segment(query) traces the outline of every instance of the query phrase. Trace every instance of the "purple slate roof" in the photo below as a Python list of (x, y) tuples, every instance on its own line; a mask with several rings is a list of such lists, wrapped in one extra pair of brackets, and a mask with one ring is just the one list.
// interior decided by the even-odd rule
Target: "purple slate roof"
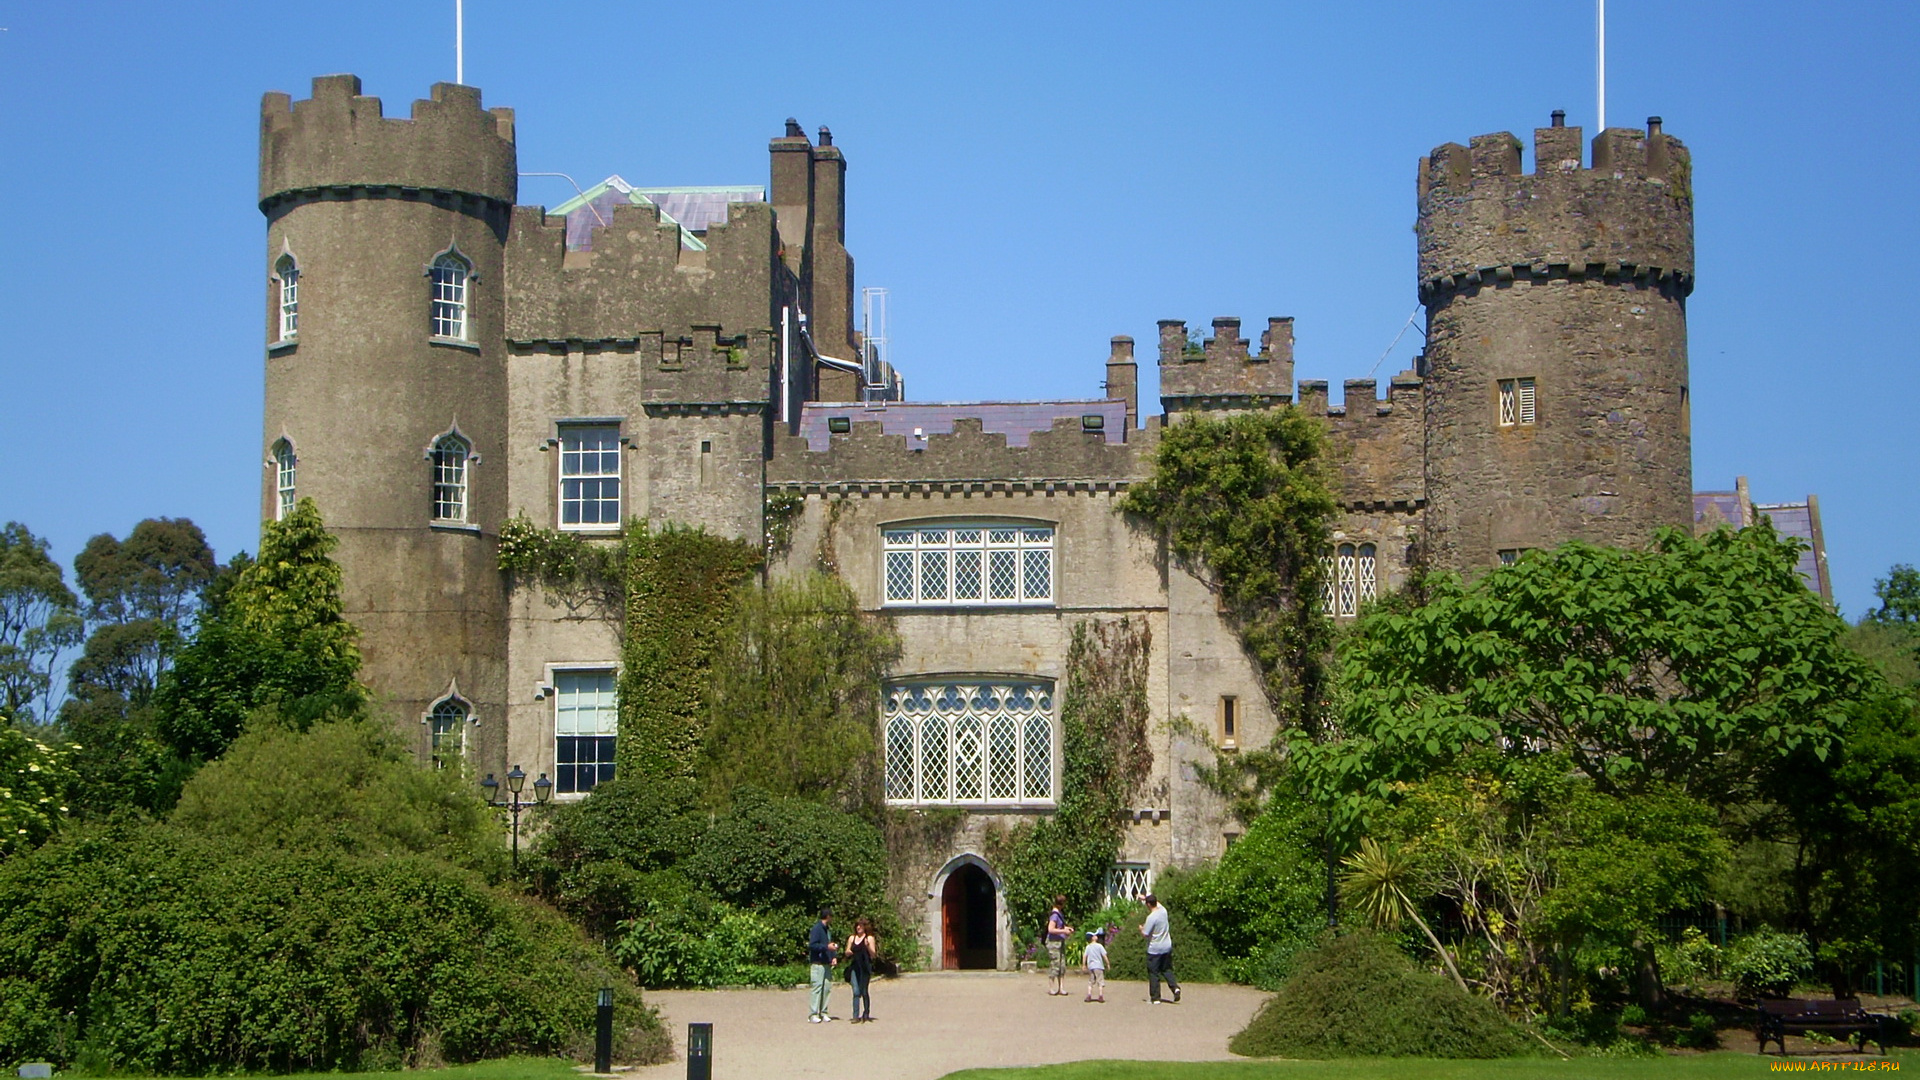
[(1820, 544), (1809, 503), (1792, 504), (1755, 504), (1755, 512), (1770, 518), (1778, 535), (1802, 540), (1808, 546), (1800, 554), (1796, 570), (1814, 591), (1821, 592), (1819, 566)]
[(738, 188), (681, 189), (661, 188), (657, 189), (635, 188), (636, 192), (654, 203), (693, 233), (705, 233), (712, 224), (726, 224), (730, 204), (738, 202), (764, 202), (764, 190), (758, 187), (743, 186)]
[(1026, 446), (1032, 432), (1049, 430), (1056, 419), (1099, 415), (1103, 417), (1102, 437), (1107, 441), (1122, 441), (1126, 420), (1126, 403), (1122, 399), (1036, 402), (838, 403), (808, 402), (802, 406), (798, 433), (807, 439), (810, 451), (826, 451), (830, 445), (829, 418), (846, 416), (854, 423), (880, 421), (884, 433), (911, 436), (917, 427), (926, 435), (952, 433), (956, 419), (980, 419), (984, 433), (1005, 433), (1008, 446)]
[(1738, 493), (1731, 491), (1708, 491), (1693, 493), (1694, 517), (1697, 525), (1714, 526), (1723, 524), (1736, 529), (1745, 526), (1744, 513)]

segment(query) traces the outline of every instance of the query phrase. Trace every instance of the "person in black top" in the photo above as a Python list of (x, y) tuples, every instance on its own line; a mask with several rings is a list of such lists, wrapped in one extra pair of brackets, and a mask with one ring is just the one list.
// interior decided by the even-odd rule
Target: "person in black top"
[(811, 988), (811, 1003), (810, 1022), (819, 1023), (833, 1020), (828, 1011), (828, 1002), (832, 970), (837, 963), (838, 943), (832, 940), (829, 925), (832, 914), (830, 908), (821, 908), (818, 921), (810, 930), (808, 946)]
[(852, 1023), (871, 1022), (871, 1000), (869, 988), (878, 951), (877, 938), (873, 936), (870, 920), (865, 917), (856, 918), (854, 931), (846, 946), (850, 964), (848, 976), (852, 991), (853, 1009)]

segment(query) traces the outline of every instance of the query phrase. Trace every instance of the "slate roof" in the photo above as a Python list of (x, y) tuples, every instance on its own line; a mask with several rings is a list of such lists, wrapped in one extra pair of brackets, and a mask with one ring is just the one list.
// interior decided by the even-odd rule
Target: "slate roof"
[(701, 236), (715, 223), (726, 223), (729, 205), (739, 202), (765, 202), (765, 188), (749, 185), (701, 187), (635, 187), (616, 174), (547, 211), (566, 220), (566, 248), (570, 251), (591, 250), (592, 229), (611, 223), (614, 207), (621, 205), (654, 205), (660, 209), (662, 223), (680, 225), (682, 246), (690, 250), (706, 250)]
[(798, 434), (806, 438), (811, 451), (826, 451), (830, 445), (829, 418), (846, 416), (854, 423), (880, 421), (884, 433), (911, 436), (916, 428), (926, 435), (951, 433), (958, 418), (980, 419), (984, 433), (1005, 433), (1008, 446), (1026, 446), (1033, 431), (1049, 430), (1056, 419), (1100, 415), (1103, 419), (1102, 436), (1105, 441), (1119, 442), (1125, 437), (1126, 401), (1092, 399), (1036, 402), (860, 402), (842, 403), (808, 402), (802, 405)]

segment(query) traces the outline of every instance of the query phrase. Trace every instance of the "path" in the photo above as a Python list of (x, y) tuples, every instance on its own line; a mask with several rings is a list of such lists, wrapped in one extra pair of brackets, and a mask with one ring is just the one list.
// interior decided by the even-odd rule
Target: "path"
[(675, 1061), (626, 1073), (633, 1080), (683, 1078), (686, 1026), (690, 1021), (714, 1023), (714, 1080), (765, 1080), (817, 1077), (839, 1080), (932, 1080), (962, 1068), (1033, 1065), (1105, 1058), (1148, 1060), (1214, 1060), (1230, 1058), (1225, 1043), (1251, 1016), (1266, 995), (1243, 985), (1185, 985), (1181, 1005), (1148, 1005), (1144, 982), (1109, 982), (1106, 1005), (1082, 1002), (1086, 980), (1081, 976), (1068, 997), (1048, 997), (1043, 975), (969, 971), (913, 974), (873, 985), (875, 1022), (856, 1025), (846, 1021), (851, 996), (844, 981), (835, 983), (831, 1002), (836, 1021), (817, 1025), (806, 1022), (808, 990), (649, 991), (645, 997), (659, 1008), (675, 1042)]

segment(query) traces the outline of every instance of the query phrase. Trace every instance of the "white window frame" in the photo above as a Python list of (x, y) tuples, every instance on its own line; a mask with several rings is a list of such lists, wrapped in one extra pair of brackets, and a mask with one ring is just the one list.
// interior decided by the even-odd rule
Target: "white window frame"
[(1322, 558), (1325, 577), (1322, 596), (1323, 611), (1328, 616), (1338, 618), (1354, 617), (1365, 604), (1378, 597), (1378, 572), (1377, 545), (1370, 543), (1341, 542), (1333, 553)]
[(1498, 422), (1501, 427), (1522, 426), (1533, 426), (1537, 419), (1537, 394), (1536, 381), (1532, 376), (1498, 380), (1499, 401), (1498, 410)]
[[(1054, 606), (1057, 602), (1057, 527), (1037, 520), (959, 520), (892, 524), (881, 527), (880, 593), (885, 607), (1012, 607)], [(1011, 566), (1011, 591), (1000, 590), (997, 577), (1003, 566)]]
[(470, 523), (470, 467), (479, 460), (472, 452), (472, 442), (455, 429), (444, 433), (435, 440), (427, 452), (431, 470), (431, 520), (436, 524), (464, 525)]
[(298, 324), (298, 289), (300, 273), (297, 259), (288, 251), (275, 262), (274, 277), (278, 284), (277, 309), (278, 342), (290, 342), (296, 340)]
[[(429, 739), (429, 760), (435, 769), (447, 769), (449, 759), (464, 764), (467, 746), (466, 729), (473, 719), (472, 705), (456, 693), (448, 695), (433, 703), (425, 718)], [(447, 756), (442, 753), (443, 739), (450, 735), (453, 739), (453, 753)]]
[[(625, 442), (618, 421), (596, 420), (561, 423), (558, 427), (556, 446), (559, 454), (557, 518), (561, 531), (610, 532), (620, 529), (623, 510), (622, 496)], [(594, 520), (585, 520), (589, 506)], [(595, 433), (590, 448), (586, 435)], [(569, 520), (570, 507), (575, 519)]]
[[(614, 779), (613, 758), (618, 749), (619, 667), (612, 663), (549, 664), (546, 685), (550, 687), (555, 796), (564, 799), (584, 798), (599, 783)], [(596, 741), (594, 767), (606, 770), (584, 789), (578, 785), (577, 754), (579, 747), (575, 745), (575, 761), (562, 763), (562, 739), (611, 740), (603, 745)], [(587, 678), (606, 680), (605, 686), (592, 687), (596, 697), (604, 691), (608, 695), (605, 702), (594, 701), (594, 731), (584, 732), (579, 727), (579, 705), (576, 698), (569, 720), (569, 685)]]
[(453, 247), (437, 256), (429, 266), (427, 275), (430, 281), (430, 332), (432, 337), (449, 341), (466, 342), (470, 340), (471, 321), (469, 317), (470, 286), (474, 278), (471, 263)]
[(1117, 861), (1108, 869), (1105, 886), (1105, 893), (1109, 904), (1123, 901), (1136, 902), (1153, 891), (1154, 877), (1150, 863), (1135, 861)]
[(274, 470), (275, 482), (275, 521), (285, 521), (293, 512), (297, 504), (297, 454), (290, 438), (283, 436), (272, 445), (269, 466)]
[(883, 781), (886, 803), (898, 806), (964, 806), (988, 808), (1050, 808), (1056, 805), (1059, 764), (1059, 739), (1051, 681), (1016, 677), (957, 677), (902, 681), (887, 685), (882, 707)]

